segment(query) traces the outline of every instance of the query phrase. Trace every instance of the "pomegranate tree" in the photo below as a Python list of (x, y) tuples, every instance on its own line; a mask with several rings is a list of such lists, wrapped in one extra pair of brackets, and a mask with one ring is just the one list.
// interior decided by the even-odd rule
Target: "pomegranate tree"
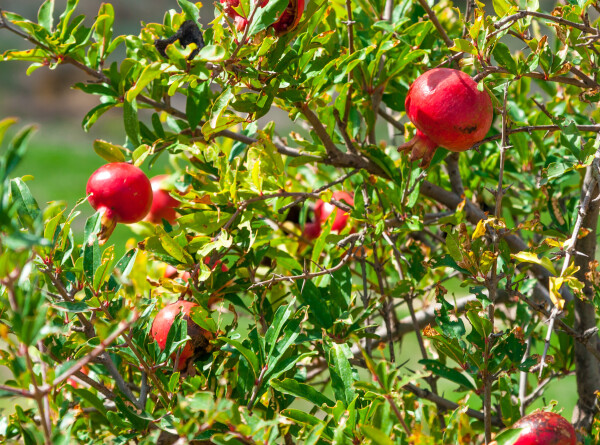
[(129, 224), (141, 221), (148, 213), (152, 204), (152, 188), (149, 179), (137, 166), (123, 162), (116, 162), (102, 166), (91, 175), (87, 183), (86, 191), (90, 205), (96, 210), (102, 212), (102, 227), (98, 236), (101, 243), (105, 242), (113, 231), (117, 223)]
[[(349, 217), (348, 213), (344, 212), (336, 207), (334, 204), (318, 200), (315, 206), (314, 212), (317, 222), (321, 224), (327, 220), (332, 213), (334, 213), (334, 221), (331, 230), (337, 232), (342, 231), (346, 225)], [(343, 191), (333, 191), (332, 198), (338, 201), (344, 202), (352, 207), (354, 204), (353, 194)]]
[(574, 429), (570, 422), (560, 415), (552, 412), (544, 412), (540, 411), (531, 414), (522, 418), (513, 425), (513, 428), (517, 428), (522, 429), (522, 431), (513, 445), (576, 445), (576, 434)]
[[(304, 10), (304, 0), (290, 0), (286, 8), (275, 23), (271, 25), (277, 35), (285, 34), (295, 28), (298, 24)], [(237, 31), (244, 31), (247, 25), (250, 15), (250, 11), (245, 11), (240, 5), (240, 0), (220, 0), (220, 3), (224, 5), (224, 11), (227, 16), (233, 20)], [(269, 2), (269, 0), (262, 0), (258, 6), (264, 8)], [(255, 0), (250, 0), (250, 4), (254, 1)]]
[(468, 75), (462, 71), (445, 68), (437, 68), (426, 72), (417, 78), (410, 88), (405, 101), (405, 108), (408, 117), (417, 129), (416, 135), (408, 142), (398, 148), (402, 151), (411, 150), (411, 160), (422, 159), (421, 166), (427, 168), (438, 146), (456, 152), (466, 151), (485, 137), (491, 126), (493, 118), (493, 108), (491, 100), (487, 92), (478, 90), (476, 82)]
[[(176, 366), (179, 371), (184, 371), (187, 367), (189, 362), (195, 355), (205, 353), (210, 351), (210, 342), (213, 338), (212, 334), (208, 331), (202, 328), (192, 321), (189, 315), (194, 307), (198, 306), (197, 304), (189, 301), (180, 300), (165, 307), (156, 315), (151, 328), (151, 336), (158, 344), (163, 351), (165, 347), (169, 331), (177, 315), (181, 312), (183, 313), (183, 318), (187, 323), (187, 333), (191, 340), (187, 342), (181, 351)], [(176, 359), (176, 353), (174, 353), (171, 358)]]
[(172, 225), (176, 219), (176, 209), (180, 202), (170, 195), (168, 190), (165, 187), (165, 180), (169, 177), (166, 175), (159, 175), (150, 179), (153, 194), (152, 205), (146, 219), (154, 224), (161, 224), (163, 219), (167, 221)]

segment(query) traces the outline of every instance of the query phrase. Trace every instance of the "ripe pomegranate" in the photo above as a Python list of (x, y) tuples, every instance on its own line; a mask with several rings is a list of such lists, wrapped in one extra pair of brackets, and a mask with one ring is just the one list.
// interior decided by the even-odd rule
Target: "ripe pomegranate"
[[(327, 203), (321, 200), (318, 200), (315, 206), (314, 212), (317, 221), (321, 223), (321, 224), (327, 220), (333, 211), (335, 214), (335, 218), (331, 230), (339, 232), (345, 227), (349, 216), (348, 213), (343, 212), (334, 205), (330, 203)], [(343, 191), (334, 191), (332, 195), (333, 199), (344, 202), (352, 206), (354, 205), (353, 194)]]
[(316, 221), (312, 222), (306, 222), (305, 227), (304, 225), (303, 235), (306, 239), (311, 240), (317, 239), (320, 235), (321, 231), (321, 225), (319, 221)]
[(576, 445), (576, 434), (574, 429), (570, 422), (560, 415), (552, 412), (544, 412), (540, 411), (531, 414), (522, 418), (513, 425), (512, 428), (522, 428), (523, 430), (513, 445)]
[[(276, 22), (271, 25), (277, 35), (282, 35), (294, 29), (298, 24), (304, 10), (304, 0), (290, 0), (287, 7), (283, 12)], [(239, 12), (234, 9), (239, 7), (239, 0), (220, 0), (220, 3), (224, 5), (224, 11), (234, 22), (237, 31), (244, 31), (248, 23), (248, 18), (251, 11), (245, 11)], [(264, 8), (268, 4), (269, 0), (262, 0), (259, 6)]]
[[(169, 330), (176, 316), (183, 311), (183, 318), (187, 323), (187, 333), (191, 340), (186, 343), (180, 354), (178, 362), (176, 366), (180, 372), (186, 369), (189, 361), (194, 355), (209, 352), (211, 349), (210, 342), (213, 338), (212, 334), (194, 323), (189, 316), (193, 307), (199, 306), (197, 304), (189, 301), (180, 300), (165, 307), (156, 315), (151, 328), (151, 335), (163, 351), (165, 347)], [(176, 359), (176, 352), (171, 357)]]
[(493, 118), (493, 108), (491, 100), (487, 92), (478, 90), (476, 82), (468, 75), (462, 71), (445, 68), (437, 68), (426, 72), (417, 78), (410, 88), (405, 101), (406, 114), (418, 130), (413, 139), (399, 147), (400, 151), (411, 150), (411, 160), (422, 159), (421, 167), (428, 166), (438, 146), (457, 152), (465, 151), (484, 138), (491, 126)]
[(144, 173), (134, 165), (122, 162), (117, 162), (104, 165), (95, 171), (90, 177), (87, 183), (86, 192), (88, 196), (88, 200), (92, 207), (102, 213), (102, 228), (98, 236), (102, 245), (109, 238), (117, 223), (124, 223), (129, 224), (141, 221), (147, 214), (152, 204), (152, 188), (150, 182)]
[(164, 180), (169, 177), (166, 175), (159, 175), (150, 179), (153, 195), (152, 205), (146, 219), (148, 221), (157, 224), (161, 224), (163, 219), (167, 221), (172, 225), (176, 219), (176, 209), (179, 205), (179, 201), (172, 197), (164, 187)]

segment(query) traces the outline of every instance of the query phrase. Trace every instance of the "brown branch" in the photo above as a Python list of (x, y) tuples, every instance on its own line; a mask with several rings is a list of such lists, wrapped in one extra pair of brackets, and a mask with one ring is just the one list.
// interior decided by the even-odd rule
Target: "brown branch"
[(581, 30), (582, 31), (591, 34), (597, 35), (598, 33), (597, 29), (585, 25), (580, 23), (570, 21), (563, 18), (547, 14), (534, 11), (521, 10), (514, 14), (503, 18), (494, 23), (494, 27), (498, 29), (510, 22), (515, 22), (528, 16), (531, 16), (544, 19), (550, 21)]
[[(432, 402), (443, 409), (453, 411), (460, 407), (460, 405), (435, 394), (430, 391), (418, 387), (410, 383), (403, 386), (402, 388), (413, 393), (418, 397)], [(484, 413), (468, 408), (465, 412), (468, 416), (483, 421), (484, 419)], [(493, 425), (502, 428), (505, 426), (501, 418), (497, 416), (490, 417)]]
[(453, 40), (450, 38), (441, 24), (435, 13), (429, 5), (427, 0), (418, 0), (420, 5), (424, 8), (434, 26), (444, 41), (447, 47), (450, 48), (454, 46)]
[[(530, 72), (519, 75), (519, 77), (526, 77), (559, 83), (577, 86), (583, 89), (596, 88), (587, 83), (570, 77), (560, 76), (555, 76), (549, 77), (545, 74), (536, 72)], [(495, 66), (487, 65), (484, 70), (473, 77), (474, 81), (478, 82), (489, 75), (494, 73), (505, 74), (514, 74), (504, 68)], [(514, 79), (518, 78), (516, 75)]]

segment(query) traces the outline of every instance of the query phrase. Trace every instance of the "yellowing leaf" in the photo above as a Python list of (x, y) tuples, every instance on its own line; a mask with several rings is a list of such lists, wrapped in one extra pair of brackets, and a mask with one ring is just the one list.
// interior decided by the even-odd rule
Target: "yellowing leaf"
[(560, 289), (564, 281), (564, 277), (550, 277), (550, 286), (549, 284), (550, 297), (553, 303), (558, 309), (562, 310), (564, 306), (564, 300), (560, 294)]
[(486, 222), (488, 221), (480, 220), (477, 224), (477, 225), (473, 234), (472, 237), (473, 240), (477, 239), (483, 236), (486, 232)]
[(544, 257), (539, 258), (535, 253), (523, 251), (512, 255), (513, 258), (521, 262), (525, 262), (530, 263), (537, 264), (545, 268), (549, 271), (554, 275), (558, 275), (558, 274), (552, 263), (548, 258)]

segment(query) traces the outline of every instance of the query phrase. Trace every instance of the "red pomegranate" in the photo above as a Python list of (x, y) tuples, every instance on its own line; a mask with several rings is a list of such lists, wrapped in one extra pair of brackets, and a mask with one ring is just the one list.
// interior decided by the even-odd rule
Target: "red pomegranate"
[(152, 204), (152, 188), (150, 182), (144, 173), (134, 165), (122, 162), (105, 164), (95, 171), (90, 177), (87, 183), (86, 192), (88, 196), (88, 200), (92, 207), (102, 213), (102, 227), (99, 237), (101, 243), (105, 242), (113, 231), (117, 223), (124, 223), (129, 224), (141, 221), (147, 214)]
[(179, 205), (179, 201), (172, 197), (164, 187), (164, 183), (168, 176), (166, 175), (159, 175), (150, 179), (153, 195), (152, 206), (146, 218), (146, 220), (156, 224), (161, 224), (163, 219), (167, 221), (172, 225), (176, 219), (176, 209)]
[[(179, 270), (175, 268), (175, 267), (171, 265), (167, 265), (167, 266), (164, 273), (164, 277), (166, 278), (173, 279), (178, 277), (179, 275)], [(181, 273), (180, 278), (184, 281), (188, 281), (191, 276), (189, 272), (187, 271), (183, 271), (185, 272)]]
[[(213, 338), (212, 334), (194, 323), (189, 316), (193, 307), (199, 306), (195, 303), (181, 300), (164, 307), (156, 316), (151, 327), (151, 335), (158, 344), (162, 350), (165, 347), (169, 330), (176, 316), (183, 311), (183, 317), (187, 324), (187, 333), (191, 340), (186, 343), (180, 354), (177, 369), (181, 371), (186, 370), (189, 360), (197, 353), (205, 352), (210, 352), (210, 342)], [(176, 359), (176, 352), (171, 357)]]
[(541, 412), (536, 412), (524, 417), (515, 423), (511, 428), (522, 428), (521, 433), (513, 445), (576, 445), (576, 434), (574, 429), (570, 422), (560, 415), (552, 412)]
[(319, 221), (316, 221), (312, 222), (306, 222), (305, 227), (304, 225), (303, 235), (306, 239), (311, 240), (317, 239), (320, 235), (321, 231), (321, 225)]
[[(227, 266), (220, 260), (217, 260), (210, 269), (213, 270), (220, 264), (221, 266), (221, 270), (222, 272), (226, 272), (229, 270)], [(211, 259), (208, 255), (204, 260), (204, 264), (208, 266), (210, 265), (210, 261)]]
[(402, 151), (411, 150), (411, 160), (422, 159), (421, 167), (428, 166), (438, 146), (457, 152), (465, 151), (484, 138), (491, 126), (493, 118), (493, 108), (491, 100), (487, 92), (478, 90), (476, 82), (467, 74), (461, 71), (447, 68), (437, 68), (426, 72), (417, 78), (410, 88), (405, 101), (405, 107), (407, 115), (418, 131), (413, 139), (398, 148)]
[[(304, 10), (304, 0), (290, 0), (286, 8), (276, 22), (271, 25), (277, 35), (282, 35), (294, 29), (298, 24)], [(237, 31), (243, 31), (246, 27), (248, 23), (249, 11), (245, 11), (239, 12), (234, 9), (239, 7), (239, 0), (220, 0), (220, 3), (224, 5), (224, 12), (234, 21)], [(264, 8), (268, 4), (269, 0), (263, 0), (259, 6)]]
[[(345, 227), (349, 217), (348, 213), (343, 212), (334, 205), (330, 203), (327, 203), (321, 200), (317, 200), (314, 211), (317, 222), (324, 223), (333, 211), (335, 214), (335, 218), (332, 227), (332, 231), (340, 232)], [(333, 199), (349, 204), (350, 206), (354, 206), (353, 194), (343, 191), (334, 191), (332, 195)]]

